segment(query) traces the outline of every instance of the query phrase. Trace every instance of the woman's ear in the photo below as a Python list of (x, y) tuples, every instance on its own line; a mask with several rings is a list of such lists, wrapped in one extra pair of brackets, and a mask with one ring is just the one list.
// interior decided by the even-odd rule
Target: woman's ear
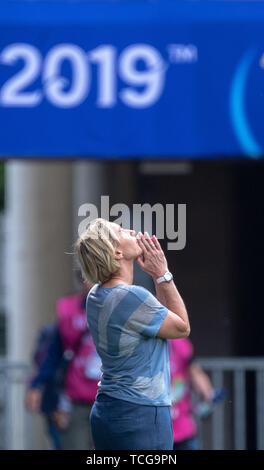
[(123, 254), (122, 251), (118, 250), (116, 250), (115, 253), (115, 259), (119, 260), (123, 258)]

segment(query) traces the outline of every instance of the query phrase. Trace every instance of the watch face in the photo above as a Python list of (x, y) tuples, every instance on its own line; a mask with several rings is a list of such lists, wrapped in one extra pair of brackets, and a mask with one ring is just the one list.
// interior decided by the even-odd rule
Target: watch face
[(170, 281), (172, 278), (172, 277), (171, 273), (166, 273), (164, 276), (164, 277), (166, 281)]

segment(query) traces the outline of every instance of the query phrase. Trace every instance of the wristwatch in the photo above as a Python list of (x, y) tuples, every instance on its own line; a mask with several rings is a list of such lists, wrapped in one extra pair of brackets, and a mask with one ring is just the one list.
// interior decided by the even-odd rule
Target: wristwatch
[(156, 281), (158, 284), (164, 282), (169, 282), (173, 279), (173, 275), (169, 271), (165, 273), (164, 276), (158, 278)]

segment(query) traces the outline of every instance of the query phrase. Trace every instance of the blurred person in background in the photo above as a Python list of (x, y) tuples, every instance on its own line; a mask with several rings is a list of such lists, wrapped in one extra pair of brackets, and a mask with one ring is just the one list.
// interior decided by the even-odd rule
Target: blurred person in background
[(56, 324), (50, 324), (43, 327), (40, 331), (33, 356), (33, 361), (34, 372), (29, 382), (25, 400), (25, 405), (27, 410), (32, 413), (42, 413), (45, 419), (47, 432), (49, 438), (53, 449), (56, 450), (61, 450), (61, 444), (60, 433), (55, 424), (53, 414), (58, 406), (58, 397), (55, 379), (56, 364), (58, 363), (62, 354), (62, 344), (58, 329)]
[(101, 362), (96, 350), (90, 333), (88, 329), (85, 309), (86, 297), (92, 285), (82, 282), (78, 271), (78, 278), (82, 286), (81, 292), (76, 294), (59, 299), (56, 306), (57, 318), (57, 330), (50, 347), (46, 358), (27, 393), (26, 400), (27, 410), (35, 412), (39, 411), (43, 386), (53, 378), (55, 393), (59, 391), (56, 407), (52, 410), (51, 420), (60, 437), (60, 448), (64, 450), (85, 450), (93, 448), (89, 419), (91, 408), (96, 397), (98, 381), (101, 375)]
[(197, 435), (197, 428), (194, 416), (191, 393), (192, 389), (200, 395), (203, 400), (209, 403), (212, 402), (214, 395), (214, 390), (209, 377), (194, 360), (193, 346), (189, 338), (184, 338), (176, 341), (169, 339), (169, 352), (171, 379), (171, 397), (172, 399), (171, 414), (173, 429), (174, 450), (196, 450), (200, 449), (200, 444)]
[[(167, 260), (156, 237), (150, 237), (147, 233), (135, 235), (135, 230), (125, 230), (119, 225), (100, 218), (94, 220), (76, 242), (75, 250), (85, 278), (96, 285), (89, 292), (86, 303), (88, 324), (96, 346), (97, 351), (102, 360), (103, 373), (96, 399), (91, 412), (91, 421), (92, 433), (96, 450), (127, 449), (164, 449), (169, 450), (173, 448), (172, 424), (170, 414), (170, 381), (168, 347), (167, 338), (175, 339), (188, 336), (190, 330), (188, 316), (184, 303), (174, 283), (172, 274), (168, 272)], [(135, 259), (141, 268), (154, 279), (157, 298), (144, 288), (133, 284), (133, 265)]]

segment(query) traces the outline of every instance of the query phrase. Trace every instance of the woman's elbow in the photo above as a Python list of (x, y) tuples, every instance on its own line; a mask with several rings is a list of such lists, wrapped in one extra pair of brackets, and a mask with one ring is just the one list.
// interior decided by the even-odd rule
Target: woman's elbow
[(177, 330), (174, 334), (173, 337), (173, 339), (180, 339), (187, 338), (190, 334), (190, 324), (183, 326), (179, 329), (178, 327)]
[(187, 338), (190, 334), (191, 331), (190, 326), (188, 323), (183, 330), (182, 330), (180, 338)]
[(185, 337), (188, 337), (190, 335), (191, 329), (189, 323), (186, 328), (185, 335)]

